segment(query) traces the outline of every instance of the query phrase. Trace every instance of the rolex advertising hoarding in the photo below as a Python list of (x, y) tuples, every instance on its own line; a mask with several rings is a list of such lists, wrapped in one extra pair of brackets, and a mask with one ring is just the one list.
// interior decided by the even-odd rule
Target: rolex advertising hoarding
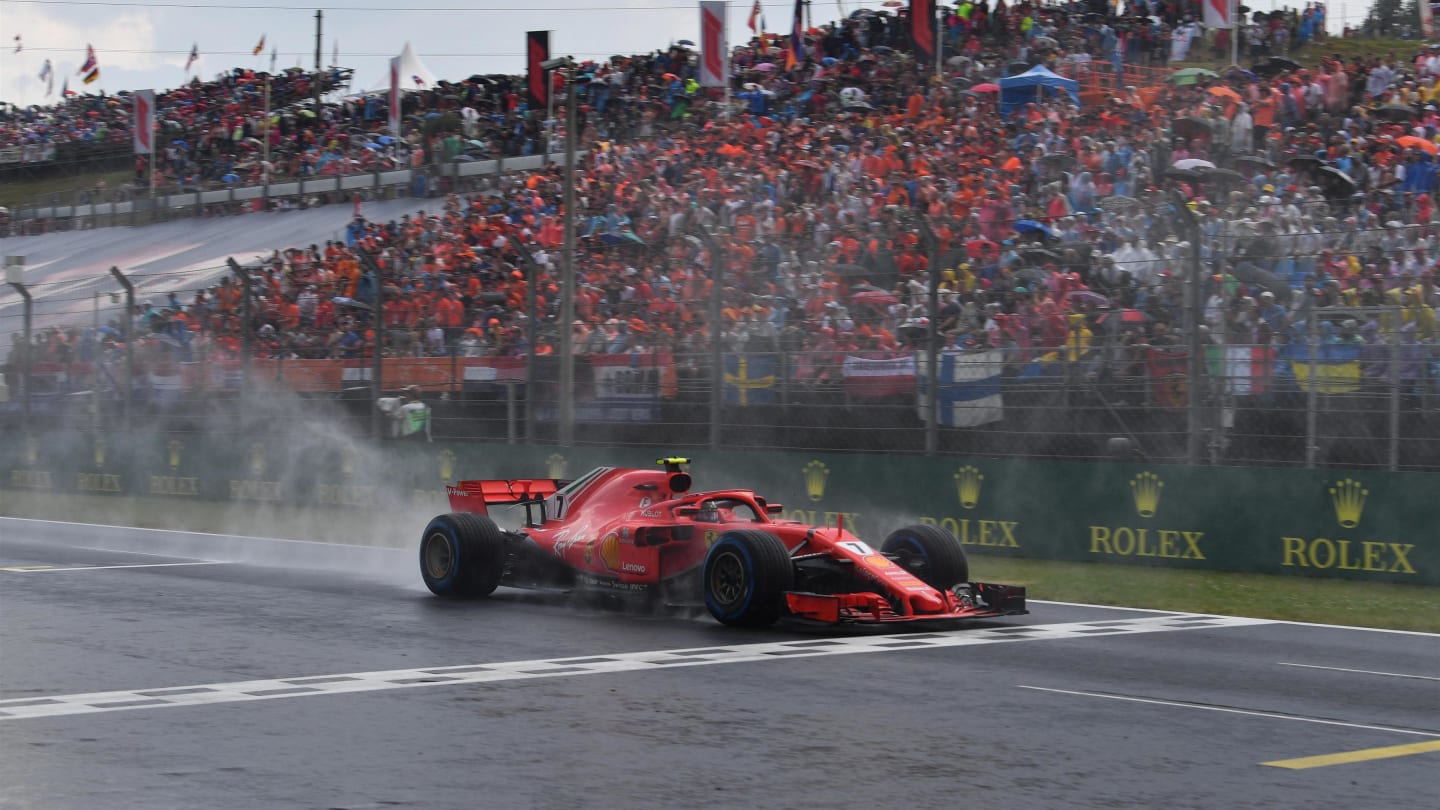
[(309, 436), (303, 440), (212, 438), (191, 434), (123, 434), (55, 433), (25, 435), (0, 445), (0, 487), (13, 492), (222, 500), (261, 508), (280, 504), (318, 509), (382, 510), (399, 502), (438, 512), (447, 509), (443, 485), (467, 478), (576, 477), (594, 466), (649, 466), (658, 455), (690, 454), (697, 488), (749, 487), (783, 508), (785, 518), (823, 526), (841, 525), (878, 545), (894, 528), (920, 521), (954, 532), (970, 553), (1440, 585), (1440, 475), (1375, 471), (1230, 468), (883, 455), (537, 446), (486, 443), (358, 442)]

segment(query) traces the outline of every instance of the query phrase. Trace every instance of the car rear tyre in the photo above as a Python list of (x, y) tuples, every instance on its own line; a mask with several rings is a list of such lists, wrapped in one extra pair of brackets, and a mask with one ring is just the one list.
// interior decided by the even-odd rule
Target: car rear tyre
[(765, 532), (752, 530), (735, 530), (723, 534), (707, 553), (703, 571), (703, 586), (705, 603), (712, 615), (723, 624), (745, 627), (761, 627), (774, 623), (785, 611), (785, 593), (794, 587), (794, 567), (787, 549), (778, 538)]
[(504, 569), (506, 537), (489, 517), (467, 513), (451, 513), (434, 518), (422, 533), (419, 558), (421, 573), (427, 587), (436, 595), (451, 598), (468, 598), (488, 595), (497, 587)]
[(933, 525), (919, 524), (897, 529), (887, 537), (882, 546), (882, 553), (892, 556), (900, 566), (930, 586), (939, 590), (948, 590), (969, 580), (968, 562), (960, 541), (950, 532)]

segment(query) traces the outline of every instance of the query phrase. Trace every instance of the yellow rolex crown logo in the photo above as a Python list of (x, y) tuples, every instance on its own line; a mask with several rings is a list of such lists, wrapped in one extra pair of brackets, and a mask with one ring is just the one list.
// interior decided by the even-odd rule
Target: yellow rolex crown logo
[(957, 487), (957, 493), (962, 507), (966, 509), (972, 509), (977, 505), (984, 477), (976, 467), (967, 465), (960, 468), (954, 475)]
[(829, 473), (828, 467), (819, 460), (812, 460), (803, 469), (807, 495), (811, 501), (818, 502), (823, 498)]
[(1346, 528), (1355, 528), (1361, 519), (1366, 499), (1369, 493), (1361, 482), (1350, 479), (1336, 482), (1329, 490), (1339, 526)]
[(34, 466), (38, 461), (38, 441), (33, 434), (27, 434), (25, 438), (24, 449), (24, 458), (27, 466)]
[(1137, 511), (1140, 516), (1146, 518), (1153, 517), (1157, 511), (1164, 483), (1157, 475), (1148, 471), (1144, 471), (1137, 475), (1130, 483), (1132, 494)]
[(440, 479), (444, 482), (453, 481), (456, 456), (453, 451), (449, 449), (445, 449), (439, 453), (438, 458)]
[(168, 466), (173, 469), (178, 468), (181, 462), (181, 456), (184, 445), (180, 440), (173, 439), (166, 443), (167, 460)]
[(548, 467), (548, 473), (550, 478), (555, 479), (561, 479), (565, 477), (566, 459), (562, 454), (556, 453), (548, 456), (546, 460)]
[(103, 437), (96, 437), (94, 445), (94, 463), (97, 468), (104, 468), (106, 457), (106, 444)]
[(265, 449), (263, 444), (257, 442), (250, 445), (248, 466), (252, 477), (257, 479), (263, 476), (265, 468)]

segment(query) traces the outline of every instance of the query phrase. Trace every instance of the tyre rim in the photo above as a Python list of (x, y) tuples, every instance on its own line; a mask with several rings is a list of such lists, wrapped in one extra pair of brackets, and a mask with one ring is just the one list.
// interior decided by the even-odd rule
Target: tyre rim
[(450, 574), (454, 561), (454, 556), (449, 539), (444, 533), (437, 532), (430, 535), (426, 541), (424, 559), (426, 570), (432, 579), (442, 579)]
[(720, 554), (712, 561), (709, 579), (710, 594), (721, 604), (728, 605), (736, 603), (743, 597), (746, 585), (745, 569), (742, 562), (736, 554), (727, 551)]
[(907, 541), (896, 546), (893, 553), (897, 559), (896, 561), (902, 568), (919, 577), (928, 567), (928, 562), (923, 551), (913, 541)]

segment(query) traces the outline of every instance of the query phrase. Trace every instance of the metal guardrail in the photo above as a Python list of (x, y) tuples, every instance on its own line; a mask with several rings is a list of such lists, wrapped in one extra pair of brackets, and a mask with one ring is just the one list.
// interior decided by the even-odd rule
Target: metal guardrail
[[(266, 202), (315, 196), (348, 193), (383, 194), (401, 192), (410, 196), (429, 196), (432, 181), (460, 181), (498, 176), (511, 171), (532, 171), (545, 166), (545, 155), (529, 156), (482, 161), (445, 163), (438, 166), (288, 180), (268, 184), (187, 191), (96, 203), (18, 207), (12, 211), (7, 233), (0, 229), (0, 235), (35, 235), (55, 230), (141, 224), (203, 214), (208, 207), (235, 205), (261, 200)], [(415, 185), (418, 181), (426, 184), (421, 194), (415, 194)], [(560, 154), (551, 154), (552, 163)]]

